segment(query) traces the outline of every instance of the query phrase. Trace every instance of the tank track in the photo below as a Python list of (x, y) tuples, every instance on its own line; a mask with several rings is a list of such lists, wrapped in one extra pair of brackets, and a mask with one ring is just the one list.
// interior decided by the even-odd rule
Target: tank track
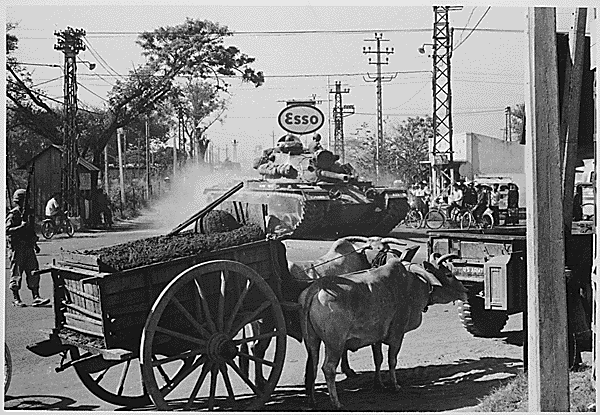
[[(375, 235), (384, 236), (389, 234), (405, 217), (409, 209), (409, 207), (406, 200), (400, 199), (393, 199), (389, 201), (388, 207), (386, 210), (384, 216), (380, 222), (373, 228), (372, 233)], [(403, 200), (407, 207), (403, 207)]]
[(315, 234), (317, 229), (323, 225), (325, 214), (324, 204), (316, 201), (309, 201), (305, 200), (300, 196), (292, 195), (300, 200), (303, 210), (302, 218), (294, 230), (293, 237), (303, 237)]

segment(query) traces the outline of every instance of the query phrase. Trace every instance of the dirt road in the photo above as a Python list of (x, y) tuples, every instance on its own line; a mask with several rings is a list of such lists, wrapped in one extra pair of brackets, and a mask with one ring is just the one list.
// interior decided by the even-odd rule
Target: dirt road
[[(357, 378), (347, 379), (342, 374), (338, 375), (340, 399), (349, 411), (428, 411), (469, 410), (503, 379), (513, 376), (522, 366), (521, 327), (521, 315), (510, 317), (501, 339), (474, 338), (462, 328), (454, 305), (444, 306), (432, 306), (425, 315), (422, 326), (406, 336), (398, 361), (398, 378), (403, 387), (402, 392), (372, 391), (373, 366), (370, 347), (350, 355), (350, 364), (358, 373)], [(51, 308), (31, 308), (19, 309), (10, 306), (6, 308), (6, 340), (13, 357), (14, 377), (5, 402), (5, 409), (50, 410), (97, 410), (110, 411), (119, 408), (95, 398), (78, 379), (73, 368), (57, 374), (54, 369), (60, 362), (60, 356), (41, 358), (26, 350), (24, 346), (46, 338), (38, 329), (53, 327), (53, 313)], [(161, 232), (151, 228), (143, 218), (127, 224), (119, 230), (111, 232), (77, 233), (74, 238), (59, 237), (50, 241), (42, 241), (40, 262), (48, 264), (61, 248), (67, 250), (99, 247), (154, 235)], [(303, 389), (303, 381), (306, 352), (301, 344), (289, 338), (284, 369), (276, 390), (265, 409), (272, 411), (290, 411), (307, 410)], [(309, 241), (287, 241), (289, 259), (301, 261), (316, 258), (326, 251), (330, 243)], [(330, 410), (323, 376), (320, 372), (317, 381), (318, 410)], [(397, 233), (400, 238), (422, 245), (416, 261), (421, 261), (426, 253), (425, 234)], [(43, 296), (52, 297), (51, 279), (47, 276), (42, 280), (41, 291)], [(24, 293), (25, 300), (30, 302), (29, 293)], [(5, 303), (10, 304), (9, 291)], [(137, 410), (153, 410), (149, 407)], [(387, 371), (386, 363), (382, 368)]]

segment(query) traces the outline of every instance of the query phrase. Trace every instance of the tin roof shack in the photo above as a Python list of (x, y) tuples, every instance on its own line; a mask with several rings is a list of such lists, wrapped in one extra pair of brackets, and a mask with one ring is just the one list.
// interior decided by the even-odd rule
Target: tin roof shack
[[(31, 186), (32, 193), (31, 193), (33, 209), (37, 220), (40, 221), (45, 217), (45, 207), (48, 200), (52, 197), (53, 193), (61, 191), (61, 180), (63, 147), (52, 144), (33, 157), (26, 163), (18, 168), (28, 170), (33, 162), (34, 170)], [(79, 176), (79, 181), (80, 191), (82, 196), (80, 204), (80, 215), (81, 225), (86, 226), (91, 226), (96, 223), (99, 216), (98, 210), (94, 202), (96, 196), (98, 177), (100, 170), (95, 166), (83, 158), (79, 158), (77, 168)]]

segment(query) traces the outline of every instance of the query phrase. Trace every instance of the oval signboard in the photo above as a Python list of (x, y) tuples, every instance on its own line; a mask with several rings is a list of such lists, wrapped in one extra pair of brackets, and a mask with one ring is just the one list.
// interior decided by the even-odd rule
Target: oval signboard
[(324, 123), (325, 117), (321, 110), (311, 105), (306, 105), (300, 104), (286, 107), (280, 113), (278, 117), (279, 125), (287, 132), (301, 135), (314, 132), (321, 128)]

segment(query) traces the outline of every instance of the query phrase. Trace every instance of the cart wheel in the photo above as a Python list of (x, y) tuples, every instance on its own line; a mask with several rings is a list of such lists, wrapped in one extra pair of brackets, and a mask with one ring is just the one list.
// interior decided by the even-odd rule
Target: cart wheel
[[(234, 261), (218, 260), (196, 265), (184, 271), (171, 281), (158, 297), (151, 310), (142, 333), (140, 350), (143, 381), (151, 398), (158, 410), (185, 409), (213, 409), (255, 410), (261, 407), (270, 397), (281, 375), (286, 347), (286, 331), (284, 317), (278, 300), (269, 286), (258, 273), (245, 265)], [(261, 339), (275, 339), (275, 346), (269, 349), (263, 359), (245, 352), (247, 344)], [(266, 368), (266, 384), (259, 384), (259, 380), (252, 381), (243, 367), (247, 359), (259, 368)], [(265, 322), (264, 326), (272, 328), (251, 337), (243, 337), (244, 326), (261, 319)], [(210, 382), (206, 381), (210, 372)]]
[(5, 342), (5, 361), (4, 365), (5, 369), (4, 376), (4, 388), (5, 396), (9, 388), (12, 377), (12, 361), (9, 349), (7, 344)]
[[(141, 372), (138, 357), (124, 361), (115, 361), (113, 366), (110, 361), (102, 360), (103, 364), (99, 364), (97, 368), (90, 366), (83, 366), (75, 364), (74, 367), (78, 376), (86, 388), (94, 395), (102, 400), (110, 403), (116, 405), (128, 407), (138, 407), (147, 405), (151, 403), (150, 399), (143, 389), (143, 384), (141, 380)], [(73, 361), (81, 357), (79, 348), (73, 347), (70, 350), (70, 356)]]

